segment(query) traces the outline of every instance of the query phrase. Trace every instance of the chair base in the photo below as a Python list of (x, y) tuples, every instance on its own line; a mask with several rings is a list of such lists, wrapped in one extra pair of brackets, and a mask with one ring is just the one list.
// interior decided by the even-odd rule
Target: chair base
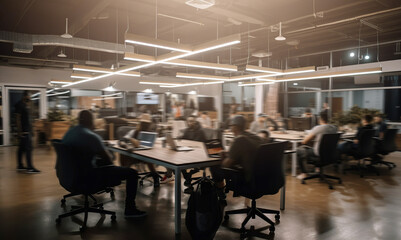
[[(139, 179), (139, 185), (142, 186), (144, 185), (144, 180), (147, 180), (145, 179), (152, 177), (153, 179), (154, 174), (158, 174), (157, 175), (159, 179), (160, 180), (164, 178), (159, 174), (165, 174), (168, 172), (158, 171), (154, 172), (156, 173), (150, 172), (142, 173), (138, 173), (139, 176), (143, 176)], [(154, 187), (159, 187), (160, 185), (161, 184), (157, 185), (154, 182)]]
[[(107, 187), (107, 188), (101, 191), (96, 193), (97, 194), (101, 194), (107, 192), (105, 193), (110, 193), (110, 196), (113, 200), (114, 198), (114, 189), (110, 187)], [(72, 193), (64, 195), (62, 199), (61, 200), (61, 204), (64, 205), (65, 205), (66, 201), (67, 198), (79, 195), (82, 195), (80, 194), (75, 193)], [(92, 194), (87, 195), (94, 201), (94, 204), (97, 204), (97, 200), (96, 199)]]
[(90, 207), (89, 203), (89, 199), (88, 201), (89, 194), (85, 194), (85, 199), (84, 206), (73, 206), (71, 211), (70, 212), (59, 215), (56, 219), (56, 223), (59, 224), (61, 223), (61, 219), (67, 217), (75, 215), (82, 213), (84, 213), (84, 220), (83, 224), (80, 229), (81, 232), (85, 230), (86, 228), (87, 221), (89, 212), (95, 213), (106, 214), (110, 214), (112, 222), (116, 221), (116, 213), (112, 211), (104, 210), (103, 209), (103, 204), (99, 203), (101, 204), (96, 203)]
[(392, 162), (385, 161), (383, 160), (383, 156), (378, 154), (374, 156), (373, 156), (371, 161), (371, 165), (386, 165), (389, 169), (390, 171), (391, 169), (396, 167), (396, 164)]
[(263, 234), (255, 230), (253, 226), (248, 230), (247, 231), (245, 227), (248, 222), (252, 217), (253, 220), (257, 216), (261, 218), (266, 222), (270, 224), (269, 231), (270, 231), (269, 235), (274, 235), (275, 227), (275, 223), (266, 216), (265, 213), (268, 214), (275, 214), (275, 219), (276, 223), (279, 223), (280, 217), (280, 211), (276, 210), (265, 209), (256, 207), (256, 200), (252, 198), (252, 203), (251, 208), (247, 208), (235, 210), (227, 211), (225, 213), (224, 219), (227, 220), (229, 219), (229, 215), (234, 214), (247, 214), (247, 216), (242, 223), (240, 231), (241, 231), (241, 239), (243, 239), (250, 236), (257, 236), (261, 235), (265, 236), (267, 234)]
[(370, 159), (367, 158), (363, 159), (356, 159), (358, 160), (358, 164), (350, 166), (349, 168), (343, 170), (343, 173), (345, 173), (348, 171), (359, 171), (360, 176), (362, 179), (365, 175), (364, 173), (368, 170), (369, 170), (376, 173), (377, 177), (378, 175), (379, 177), (380, 173), (377, 168), (376, 168), (371, 164), (367, 165), (366, 166), (365, 161), (373, 161)]
[(331, 179), (338, 180), (338, 183), (341, 184), (342, 182), (341, 178), (325, 174), (321, 171), (323, 170), (321, 168), (320, 172), (313, 175), (307, 177), (302, 180), (302, 185), (303, 183), (304, 185), (306, 180), (319, 178), (322, 181), (328, 184), (329, 188), (329, 189), (333, 189), (333, 187), (331, 183), (328, 179)]

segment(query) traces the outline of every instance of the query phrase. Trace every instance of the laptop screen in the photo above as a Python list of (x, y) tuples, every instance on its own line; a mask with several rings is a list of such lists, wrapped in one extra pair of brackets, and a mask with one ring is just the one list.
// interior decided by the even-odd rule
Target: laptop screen
[(140, 144), (144, 146), (153, 147), (154, 143), (156, 139), (157, 133), (151, 132), (147, 132), (141, 131), (139, 134), (138, 139), (140, 140)]
[(221, 150), (225, 150), (224, 149), (220, 140), (216, 139), (212, 140), (210, 140), (206, 142), (205, 143), (205, 147), (207, 154), (211, 157), (213, 154), (213, 157), (217, 157), (215, 155), (219, 154), (219, 152), (223, 151)]

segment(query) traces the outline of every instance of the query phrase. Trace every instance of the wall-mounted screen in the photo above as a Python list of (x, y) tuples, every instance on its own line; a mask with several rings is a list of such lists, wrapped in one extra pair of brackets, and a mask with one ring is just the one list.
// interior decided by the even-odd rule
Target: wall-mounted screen
[(215, 109), (214, 98), (212, 97), (198, 97), (198, 101), (199, 111), (214, 111)]
[(136, 104), (159, 104), (159, 96), (158, 94), (144, 93), (137, 93), (137, 99)]

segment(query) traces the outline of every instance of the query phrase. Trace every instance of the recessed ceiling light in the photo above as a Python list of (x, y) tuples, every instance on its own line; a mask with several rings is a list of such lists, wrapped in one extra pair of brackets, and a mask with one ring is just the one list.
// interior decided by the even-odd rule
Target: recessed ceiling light
[(354, 52), (350, 52), (349, 56), (351, 57), (355, 57), (355, 53)]

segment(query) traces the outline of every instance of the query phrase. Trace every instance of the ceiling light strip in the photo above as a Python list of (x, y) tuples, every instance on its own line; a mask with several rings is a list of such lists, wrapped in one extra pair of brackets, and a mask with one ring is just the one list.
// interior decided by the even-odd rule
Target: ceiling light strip
[(208, 51), (214, 49), (229, 46), (235, 44), (240, 43), (241, 36), (240, 34), (236, 34), (230, 36), (224, 37), (217, 40), (214, 40), (207, 43), (198, 45), (199, 46), (194, 47), (195, 50), (191, 52), (182, 54), (176, 53), (175, 52), (162, 55), (158, 57), (156, 62), (152, 62), (144, 64), (135, 64), (126, 66), (112, 73), (102, 75), (68, 84), (61, 86), (63, 87), (67, 87), (78, 84), (95, 80), (102, 78), (108, 77), (115, 74), (121, 73), (138, 69), (147, 67), (174, 59), (181, 58), (196, 54), (202, 52)]
[(167, 88), (185, 87), (192, 86), (204, 85), (221, 84), (225, 82), (223, 81), (214, 81), (212, 82), (201, 82), (191, 83), (181, 84), (174, 86), (164, 85), (160, 85), (160, 87)]
[(88, 74), (72, 73), (71, 76), (71, 78), (82, 79), (87, 79), (93, 77), (93, 76)]
[(173, 85), (171, 86), (182, 84), (180, 83), (174, 83), (158, 82), (152, 82), (142, 81), (140, 82), (139, 83), (139, 84), (150, 85)]
[(239, 83), (238, 86), (250, 86), (265, 85), (274, 84), (274, 82), (247, 82), (245, 83)]
[(280, 69), (276, 69), (272, 68), (262, 67), (251, 65), (246, 65), (246, 71), (250, 71), (257, 72), (268, 73), (281, 74), (284, 72)]
[(192, 51), (191, 46), (189, 45), (172, 42), (167, 41), (148, 37), (129, 33), (126, 33), (125, 38), (125, 42), (127, 43), (140, 45), (164, 49), (188, 53)]
[(228, 81), (231, 79), (228, 77), (217, 76), (211, 75), (196, 74), (186, 73), (176, 73), (176, 77), (181, 78), (199, 79), (208, 80), (215, 80), (224, 81)]
[(176, 65), (190, 67), (202, 68), (209, 69), (221, 70), (228, 71), (238, 71), (238, 67), (234, 65), (224, 64), (213, 63), (197, 61), (188, 60), (180, 59), (176, 59), (166, 62), (163, 63), (165, 64)]
[[(74, 65), (73, 68), (74, 71), (83, 71), (87, 72), (106, 73), (114, 73), (115, 71), (110, 69), (104, 68), (94, 67), (90, 66), (78, 65)], [(115, 73), (118, 75), (131, 76), (136, 77), (140, 77), (140, 72), (130, 71), (129, 72), (119, 73)]]

